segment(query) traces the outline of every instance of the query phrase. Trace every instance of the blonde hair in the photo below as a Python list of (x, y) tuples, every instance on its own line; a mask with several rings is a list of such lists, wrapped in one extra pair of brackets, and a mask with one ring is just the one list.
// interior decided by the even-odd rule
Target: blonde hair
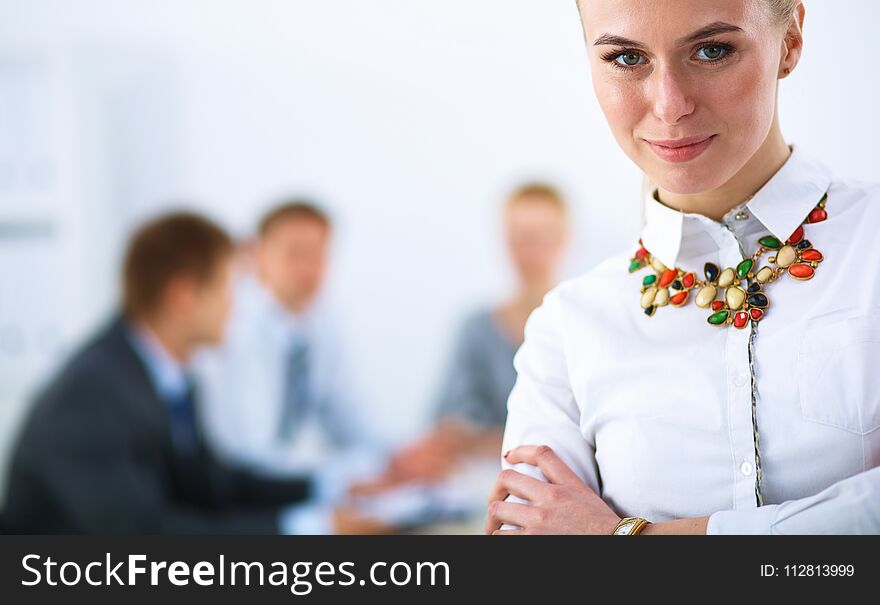
[[(771, 14), (776, 21), (781, 24), (787, 23), (793, 16), (800, 0), (765, 0), (766, 3)], [(577, 9), (580, 9), (581, 0), (576, 0)]]
[(794, 14), (800, 0), (765, 0), (773, 17), (780, 25), (787, 24)]
[(547, 183), (541, 182), (531, 182), (523, 185), (514, 190), (507, 198), (504, 209), (508, 209), (524, 200), (540, 200), (545, 202), (560, 211), (560, 212), (566, 219), (568, 215), (568, 206), (564, 196), (557, 188)]

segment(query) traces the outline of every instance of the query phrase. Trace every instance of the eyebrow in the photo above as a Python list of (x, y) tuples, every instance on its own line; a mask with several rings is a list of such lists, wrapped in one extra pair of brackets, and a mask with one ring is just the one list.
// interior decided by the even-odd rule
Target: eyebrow
[[(705, 38), (714, 36), (725, 33), (738, 33), (743, 31), (740, 27), (724, 22), (714, 22), (681, 39), (677, 40), (676, 44), (679, 46), (694, 42)], [(594, 46), (610, 45), (640, 48), (646, 48), (643, 43), (619, 36), (606, 33), (598, 37), (594, 43)]]

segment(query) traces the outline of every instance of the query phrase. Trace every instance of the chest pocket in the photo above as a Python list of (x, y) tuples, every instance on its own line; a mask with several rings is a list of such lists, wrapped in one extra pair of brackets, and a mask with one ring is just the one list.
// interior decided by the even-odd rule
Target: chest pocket
[(797, 377), (802, 415), (805, 420), (839, 428), (856, 434), (865, 435), (880, 428), (880, 309), (870, 314), (860, 313), (820, 318), (807, 322), (809, 327), (800, 345), (797, 363)]

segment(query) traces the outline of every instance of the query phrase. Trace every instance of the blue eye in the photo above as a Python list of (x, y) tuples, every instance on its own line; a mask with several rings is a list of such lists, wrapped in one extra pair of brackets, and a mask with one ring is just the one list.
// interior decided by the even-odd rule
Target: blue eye
[(645, 57), (639, 53), (630, 51), (618, 54), (616, 57), (615, 62), (624, 67), (633, 67), (645, 63)]
[(718, 61), (726, 57), (730, 49), (724, 46), (715, 44), (716, 45), (707, 45), (699, 48), (696, 55), (701, 61), (710, 62)]

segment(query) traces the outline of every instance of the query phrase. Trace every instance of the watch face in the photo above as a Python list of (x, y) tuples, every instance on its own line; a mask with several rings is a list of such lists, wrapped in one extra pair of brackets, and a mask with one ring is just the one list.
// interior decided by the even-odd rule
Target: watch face
[(626, 535), (630, 534), (636, 524), (636, 520), (628, 520), (619, 526), (614, 533), (614, 535)]

